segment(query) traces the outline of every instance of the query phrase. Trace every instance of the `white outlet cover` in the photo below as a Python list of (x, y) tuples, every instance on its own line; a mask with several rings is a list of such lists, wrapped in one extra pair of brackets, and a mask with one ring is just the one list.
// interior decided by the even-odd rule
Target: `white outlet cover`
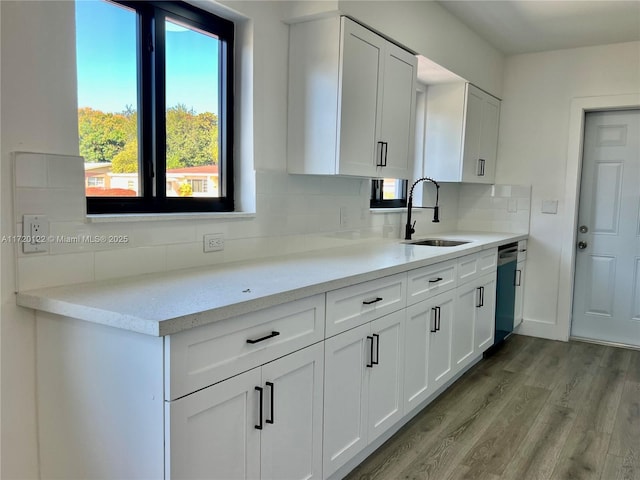
[(543, 200), (542, 203), (542, 213), (547, 214), (557, 214), (558, 208), (558, 201), (556, 200)]

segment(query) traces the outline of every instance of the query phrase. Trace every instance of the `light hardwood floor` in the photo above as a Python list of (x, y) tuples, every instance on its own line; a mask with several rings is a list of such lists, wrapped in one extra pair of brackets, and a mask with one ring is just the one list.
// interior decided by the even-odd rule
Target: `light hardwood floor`
[(347, 480), (415, 480), (419, 479), (442, 480), (562, 480), (566, 479), (603, 480), (640, 480), (640, 351), (578, 342), (560, 342), (514, 335), (494, 355), (482, 360), (353, 471)]

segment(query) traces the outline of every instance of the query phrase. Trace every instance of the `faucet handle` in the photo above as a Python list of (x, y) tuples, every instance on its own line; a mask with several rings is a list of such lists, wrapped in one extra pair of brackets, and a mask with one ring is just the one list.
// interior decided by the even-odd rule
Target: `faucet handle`
[(411, 226), (411, 233), (415, 233), (415, 227), (416, 221), (414, 220)]

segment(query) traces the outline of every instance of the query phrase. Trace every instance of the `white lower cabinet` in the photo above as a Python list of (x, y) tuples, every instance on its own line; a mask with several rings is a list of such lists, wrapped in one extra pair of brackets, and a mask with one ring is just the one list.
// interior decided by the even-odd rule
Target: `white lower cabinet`
[(522, 323), (523, 319), (523, 309), (525, 273), (526, 265), (526, 261), (518, 261), (517, 265), (515, 283), (515, 296), (514, 319), (514, 323), (513, 327), (514, 329)]
[(455, 289), (438, 295), (428, 300), (412, 305), (407, 308), (404, 351), (405, 360), (404, 381), (404, 412), (408, 413), (425, 400), (451, 377), (452, 371), (452, 359), (451, 355), (452, 337), (452, 329), (455, 313), (455, 304), (456, 298)]
[(493, 273), (479, 278), (475, 284), (479, 290), (479, 303), (476, 309), (475, 328), (474, 336), (475, 340), (475, 356), (481, 354), (494, 344), (495, 325), (496, 286), (497, 278), (497, 274)]
[(332, 337), (325, 341), (324, 433), (323, 448), (323, 474), (325, 478), (329, 476), (402, 417), (402, 397), (404, 322), (405, 311), (401, 310)]
[(458, 371), (493, 345), (495, 328), (496, 276), (496, 272), (482, 276), (462, 286), (457, 288), (456, 312), (453, 327), (452, 353), (453, 357), (454, 369)]
[(166, 403), (166, 477), (173, 479), (217, 479), (224, 480), (247, 479), (321, 479), (323, 368), (323, 345), (318, 343), (177, 400)]
[(456, 293), (456, 313), (452, 328), (452, 361), (454, 371), (458, 371), (471, 362), (474, 357), (474, 326), (477, 306), (479, 303), (479, 291), (473, 281), (457, 288)]

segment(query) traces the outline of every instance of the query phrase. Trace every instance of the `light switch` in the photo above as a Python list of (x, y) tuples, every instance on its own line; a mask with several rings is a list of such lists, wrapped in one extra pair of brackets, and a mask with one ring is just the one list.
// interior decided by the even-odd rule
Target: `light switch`
[(549, 214), (557, 214), (558, 206), (558, 201), (556, 200), (543, 200), (542, 203), (542, 213)]

